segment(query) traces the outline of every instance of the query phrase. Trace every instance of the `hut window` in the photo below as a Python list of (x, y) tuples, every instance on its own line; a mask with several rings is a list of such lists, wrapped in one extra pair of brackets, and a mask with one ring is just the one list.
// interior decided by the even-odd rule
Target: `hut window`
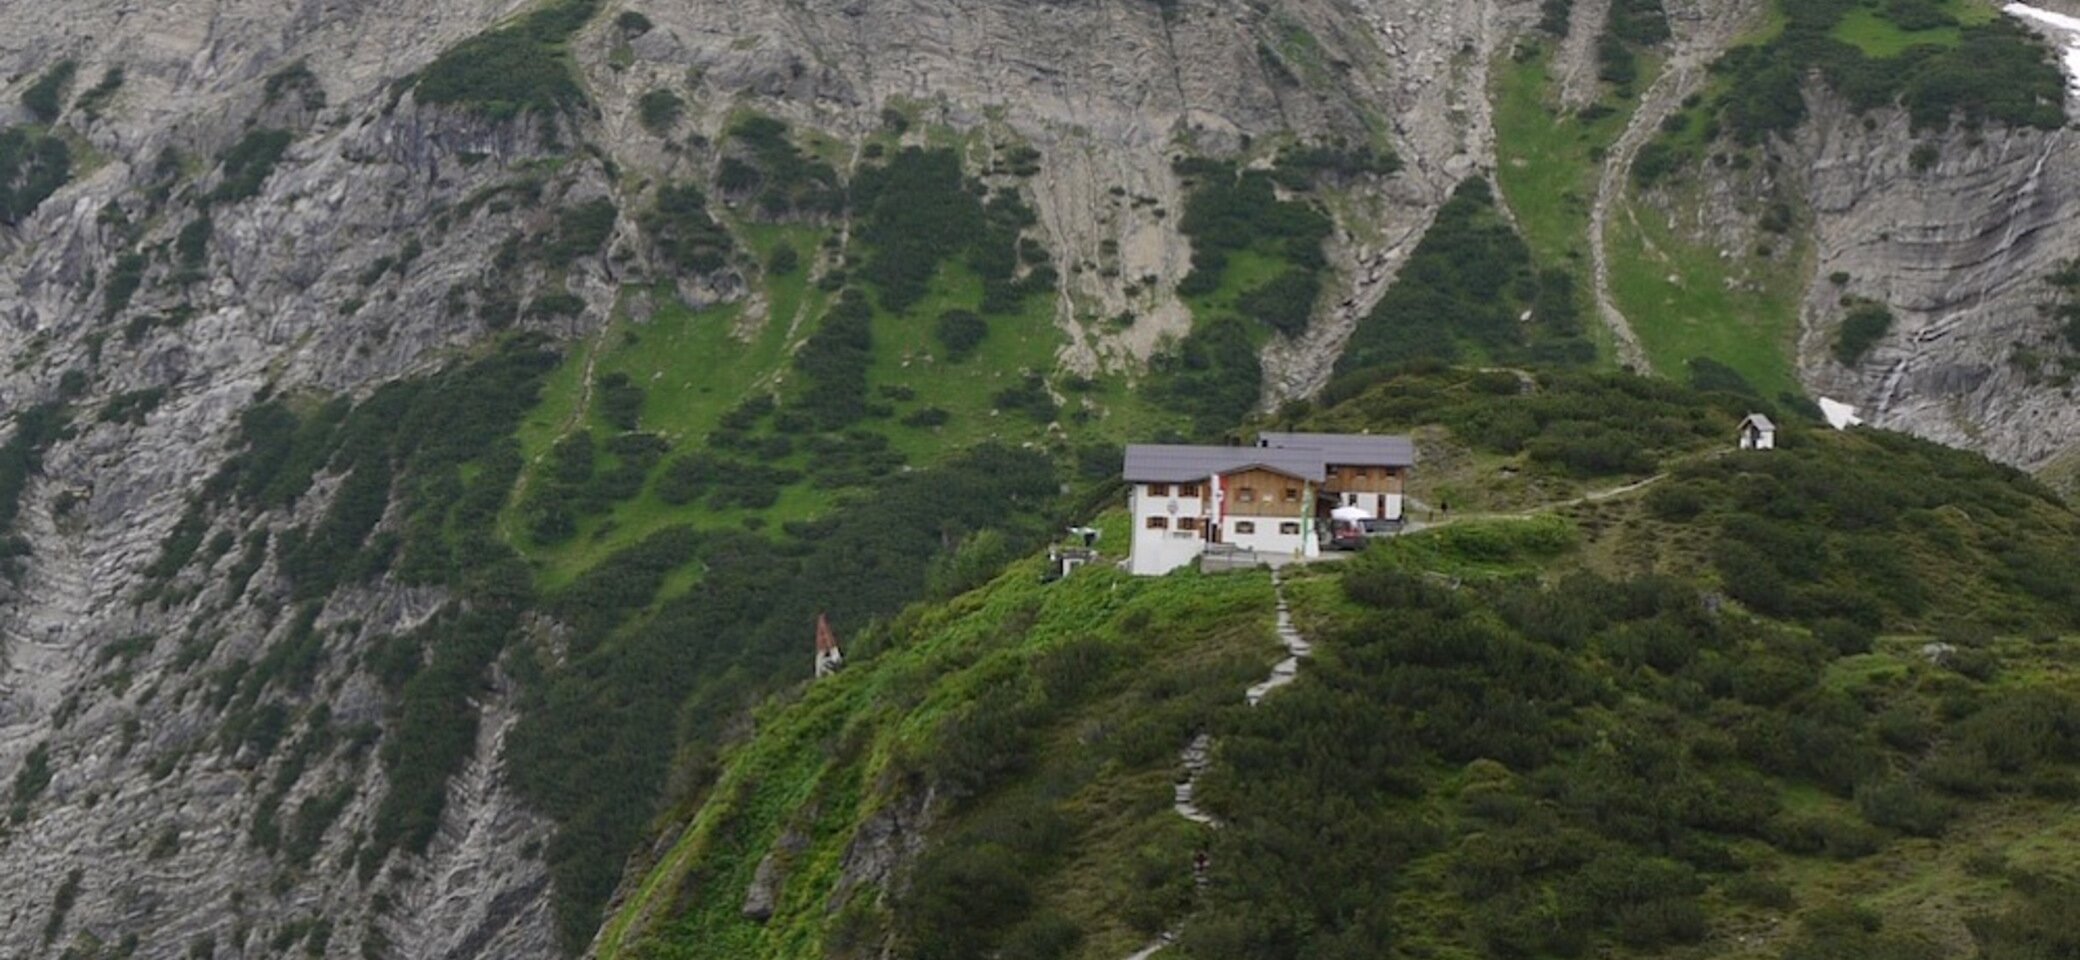
[(1287, 503), (1297, 503), (1300, 499), (1300, 489), (1297, 487), (1285, 487), (1284, 498)]
[(1146, 519), (1145, 525), (1147, 529), (1156, 530), (1168, 529), (1168, 521), (1166, 517), (1157, 516), (1153, 516)]
[(1301, 531), (1301, 524), (1297, 522), (1281, 522), (1279, 533), (1286, 535), (1298, 535)]
[(1251, 503), (1255, 502), (1255, 492), (1253, 488), (1247, 487), (1241, 487), (1238, 491), (1238, 498), (1241, 503)]
[(1201, 496), (1199, 485), (1195, 483), (1191, 484), (1179, 484), (1177, 487), (1177, 496), (1185, 498), (1197, 498)]
[(1255, 533), (1255, 524), (1250, 521), (1238, 521), (1235, 525), (1235, 532), (1239, 535), (1247, 535)]
[(1167, 497), (1170, 493), (1170, 486), (1167, 484), (1150, 484), (1148, 487), (1149, 495), (1156, 497)]
[(1177, 523), (1177, 529), (1180, 531), (1196, 531), (1199, 527), (1199, 519), (1194, 517), (1179, 517)]

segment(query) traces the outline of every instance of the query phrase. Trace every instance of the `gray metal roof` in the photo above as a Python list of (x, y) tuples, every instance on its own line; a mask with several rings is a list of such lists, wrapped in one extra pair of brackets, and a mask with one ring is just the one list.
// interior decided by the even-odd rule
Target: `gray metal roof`
[(1363, 466), (1413, 466), (1418, 458), (1415, 446), (1410, 437), (1389, 435), (1263, 432), (1259, 434), (1259, 444), (1265, 448), (1310, 449), (1321, 452), (1325, 464)]
[(1776, 427), (1769, 417), (1760, 413), (1751, 413), (1743, 420), (1743, 427), (1751, 424), (1759, 430), (1768, 431), (1774, 431)]
[(1186, 483), (1204, 480), (1211, 476), (1259, 466), (1316, 482), (1325, 478), (1325, 461), (1320, 450), (1253, 447), (1130, 444), (1125, 449), (1123, 478), (1130, 482)]

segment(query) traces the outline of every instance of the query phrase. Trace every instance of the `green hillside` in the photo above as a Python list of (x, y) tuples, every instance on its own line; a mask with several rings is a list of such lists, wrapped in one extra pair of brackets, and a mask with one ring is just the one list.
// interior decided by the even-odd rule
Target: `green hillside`
[[(1489, 476), (1514, 494), (1453, 509), (1453, 522), (1376, 546), (1353, 560), (1287, 570), (1282, 590), (1317, 649), (1296, 684), (1250, 709), (1239, 695), (1281, 656), (1272, 638), (1273, 585), (1263, 572), (1140, 579), (1100, 566), (1048, 584), (1034, 559), (959, 597), (917, 606), (856, 640), (846, 672), (766, 703), (752, 736), (724, 752), (714, 788), (672, 818), (671, 842), (609, 925), (603, 957), (907, 957), (1118, 958), (1175, 931), (1164, 958), (1597, 956), (1804, 957), (2065, 956), (2073, 942), (2057, 911), (2074, 896), (2075, 800), (2080, 798), (2080, 576), (2057, 560), (2080, 545), (2080, 518), (2024, 476), (1968, 455), (1877, 431), (1838, 434), (1790, 417), (1777, 452), (1726, 451), (1740, 400), (1617, 375), (1472, 374), (1441, 369), (1384, 379), (1339, 404), (1289, 418), (1300, 427), (1417, 429), (1445, 476), (1418, 480), (1418, 498)], [(1169, 808), (1181, 750), (1202, 731), (1216, 746), (1198, 800), (1225, 828), (1192, 825)], [(745, 916), (746, 893), (760, 876), (774, 906), (764, 921)], [(1205, 884), (1189, 882), (1198, 850), (1211, 854)], [(1108, 542), (1123, 540), (1122, 517), (1108, 514)]]

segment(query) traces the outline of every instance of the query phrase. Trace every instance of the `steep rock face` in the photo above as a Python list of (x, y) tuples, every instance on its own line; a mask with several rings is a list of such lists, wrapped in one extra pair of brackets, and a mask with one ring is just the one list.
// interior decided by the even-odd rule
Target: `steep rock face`
[[(2080, 137), (2070, 128), (2052, 131), (1997, 129), (1916, 135), (1898, 111), (1874, 115), (1868, 125), (1829, 96), (1815, 96), (1814, 116), (1794, 146), (1790, 169), (1799, 173), (1812, 207), (1817, 258), (1802, 312), (1798, 359), (1801, 377), (1814, 392), (1857, 404), (1872, 422), (1981, 452), (2025, 468), (2042, 468), (2071, 449), (2080, 432), (2080, 409), (2057, 379), (2057, 357), (2071, 353), (2039, 307), (2053, 297), (2044, 278), (2080, 251)], [(1897, 319), (1890, 334), (1853, 367), (1845, 367), (1831, 352), (1845, 311), (1843, 297), (1863, 297), (1887, 305)]]
[[(656, 28), (629, 42), (630, 64), (590, 64), (609, 129), (634, 135), (635, 102), (648, 88), (688, 88), (702, 133), (719, 135), (732, 106), (747, 104), (844, 138), (874, 132), (887, 108), (912, 110), (925, 123), (1002, 132), (1039, 148), (1046, 161), (1029, 188), (1065, 278), (1056, 316), (1071, 341), (1063, 361), (1073, 369), (1130, 369), (1189, 326), (1190, 316), (1169, 292), (1190, 269), (1190, 249), (1175, 227), (1184, 199), (1169, 162), (1182, 153), (1236, 154), (1257, 143), (1292, 139), (1374, 141), (1401, 154), (1407, 170), (1384, 184), (1352, 191), (1331, 251), (1340, 275), (1307, 337), (1273, 345), (1267, 356), (1266, 397), (1279, 400), (1318, 388), (1350, 328), (1380, 293), (1454, 182), (1491, 163), (1492, 145), (1485, 98), (1486, 64), (1527, 13), (1520, 5), (1384, 0), (1358, 4), (1290, 3), (1271, 8), (1221, 2), (1160, 5), (1143, 0), (954, 6), (922, 1), (878, 6), (825, 0), (806, 5), (771, 2), (680, 6), (647, 11)], [(1127, 312), (1140, 318), (1124, 332), (1104, 332), (1091, 322)]]
[[(300, 763), (287, 756), (306, 730), (292, 725), (273, 754), (223, 739), (210, 690), (237, 661), (261, 658), (295, 628), (276, 564), (266, 561), (237, 598), (225, 582), (238, 550), (183, 573), (160, 600), (143, 598), (146, 573), (195, 490), (222, 465), (236, 419), (261, 389), (354, 393), (437, 364), (482, 337), (482, 326), (441, 306), (454, 282), (478, 274), (520, 216), (484, 213), (439, 232), (435, 216), (542, 149), (527, 124), (493, 124), (453, 111), (385, 106), (383, 87), (494, 20), (507, 4), (131, 5), (78, 3), (63, 13), (15, 4), (0, 11), (0, 71), (16, 78), (6, 102), (63, 55), (80, 63), (75, 93), (120, 66), (125, 82), (99, 119), (72, 110), (59, 125), (85, 145), (76, 179), (19, 224), (0, 229), (0, 418), (68, 395), (74, 427), (48, 448), (14, 525), (31, 550), (12, 582), (0, 584), (0, 768), (12, 774), (34, 753), (48, 758), (49, 785), (23, 792), (0, 850), (0, 871), (16, 879), (0, 897), (0, 952), (27, 957), (136, 936), (138, 956), (176, 956), (206, 942), (225, 955), (247, 955), (293, 939), (339, 956), (360, 949), (411, 956), (546, 955), (545, 869), (519, 852), (547, 829), (503, 786), (497, 748), (513, 716), (511, 683), (486, 688), (476, 760), (451, 784), (446, 820), (425, 857), (361, 878), (353, 864), (385, 785), (368, 743), (327, 746)], [(437, 592), (386, 586), (331, 595), (313, 629), (325, 637), (310, 691), (290, 703), (326, 706), (334, 729), (381, 730), (386, 700), (356, 665), (372, 640), (422, 623), (444, 600)], [(199, 279), (177, 282), (164, 258), (148, 255), (201, 215), (218, 160), (250, 127), (289, 129), (292, 142), (254, 197), (207, 205), (213, 228)], [(290, 859), (253, 840), (265, 806), (289, 832), (299, 809), (346, 797), (309, 852)], [(332, 105), (267, 99), (265, 76), (303, 61)], [(295, 507), (208, 531), (282, 530), (322, 512), (331, 484), (323, 481)], [(141, 281), (125, 307), (110, 307), (106, 290), (124, 254), (146, 250)], [(95, 413), (113, 396), (164, 390), (156, 407), (132, 422), (103, 422)], [(372, 263), (422, 236), (426, 255), (390, 282), (361, 280)], [(154, 162), (169, 150), (186, 159), (169, 171)]]

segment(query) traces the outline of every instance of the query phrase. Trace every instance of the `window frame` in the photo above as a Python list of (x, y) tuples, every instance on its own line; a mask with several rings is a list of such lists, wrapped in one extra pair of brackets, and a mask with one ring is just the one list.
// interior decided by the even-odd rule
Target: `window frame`
[(1239, 536), (1244, 535), (1256, 535), (1255, 522), (1250, 520), (1236, 520), (1234, 533)]
[(1155, 516), (1150, 516), (1145, 519), (1144, 528), (1150, 530), (1163, 530), (1167, 531), (1170, 527), (1168, 517), (1157, 515)]

